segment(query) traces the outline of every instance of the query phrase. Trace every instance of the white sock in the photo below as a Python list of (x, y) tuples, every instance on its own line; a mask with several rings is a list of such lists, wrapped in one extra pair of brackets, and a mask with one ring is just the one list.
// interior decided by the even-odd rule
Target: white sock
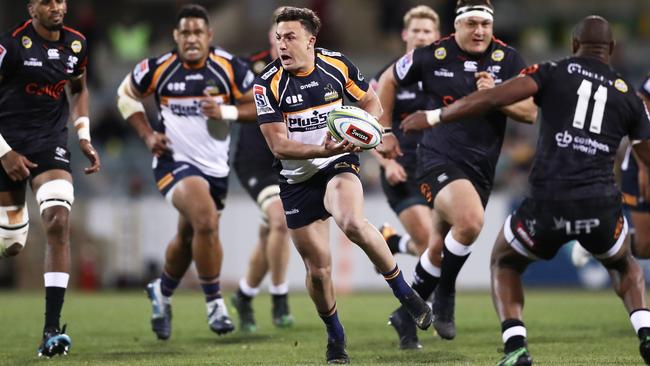
[(242, 278), (239, 282), (239, 288), (245, 295), (250, 297), (254, 297), (260, 292), (260, 288), (258, 287), (252, 288), (254, 287), (249, 286), (245, 278)]
[(523, 336), (525, 339), (527, 335), (526, 328), (520, 325), (518, 326), (511, 327), (505, 330), (502, 334), (502, 340), (504, 344), (512, 337), (515, 336)]
[(406, 234), (404, 234), (400, 239), (399, 243), (398, 244), (398, 249), (400, 253), (408, 253), (408, 244), (411, 239), (410, 235)]
[(630, 316), (630, 320), (635, 331), (638, 334), (639, 329), (644, 328), (650, 328), (650, 311), (647, 309), (640, 309), (632, 312)]
[(450, 230), (444, 240), (444, 244), (447, 249), (453, 254), (457, 256), (462, 257), (469, 255), (471, 253), (472, 249), (471, 245), (464, 245), (459, 242), (453, 238), (451, 230)]
[(434, 277), (440, 278), (441, 274), (441, 268), (436, 266), (430, 261), (429, 256), (429, 249), (426, 249), (425, 251), (420, 258), (420, 263), (423, 269), (429, 274)]
[(68, 273), (60, 272), (48, 272), (44, 274), (44, 283), (45, 287), (54, 287), (67, 288), (70, 277)]
[(272, 295), (285, 295), (289, 292), (289, 287), (288, 282), (285, 282), (277, 286), (269, 283), (269, 293)]

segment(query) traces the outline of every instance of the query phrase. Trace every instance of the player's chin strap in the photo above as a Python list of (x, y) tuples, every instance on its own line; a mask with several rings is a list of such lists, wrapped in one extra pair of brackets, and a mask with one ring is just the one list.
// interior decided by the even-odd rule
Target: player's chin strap
[(8, 206), (4, 206), (0, 207), (0, 258), (7, 256), (17, 255), (25, 245), (29, 228), (29, 217), (27, 209), (24, 203), (22, 205)]
[(43, 184), (38, 190), (36, 194), (36, 199), (40, 207), (40, 213), (42, 214), (45, 209), (55, 206), (62, 206), (70, 211), (74, 200), (74, 190), (72, 185), (69, 181), (62, 179), (54, 179), (56, 180), (49, 181)]
[(456, 15), (455, 22), (471, 17), (479, 17), (488, 20), (493, 21), (494, 11), (493, 9), (487, 6), (479, 5), (469, 5), (471, 6), (466, 6), (456, 9)]

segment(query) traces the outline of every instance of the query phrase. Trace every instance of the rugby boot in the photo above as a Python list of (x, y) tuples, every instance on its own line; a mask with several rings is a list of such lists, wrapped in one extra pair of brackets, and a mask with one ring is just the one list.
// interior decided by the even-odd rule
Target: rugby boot
[(436, 289), (434, 296), (432, 305), (433, 317), (433, 325), (436, 331), (441, 338), (449, 340), (453, 339), (456, 334), (454, 315), (455, 307), (455, 293), (448, 295), (443, 295)]
[(650, 336), (645, 336), (645, 338), (641, 340), (640, 347), (639, 345), (640, 353), (646, 364), (646, 365), (650, 365)]
[(511, 352), (505, 354), (503, 358), (499, 362), (497, 366), (530, 366), (533, 362), (531, 357), (526, 347), (520, 347)]
[(411, 295), (405, 298), (400, 300), (401, 303), (404, 308), (412, 317), (416, 324), (419, 329), (426, 330), (431, 325), (432, 319), (432, 312), (431, 308), (427, 305), (425, 301), (421, 299), (417, 293), (413, 291)]
[(145, 291), (152, 304), (151, 328), (159, 340), (168, 340), (171, 334), (171, 322), (172, 318), (171, 301), (170, 299), (163, 296), (161, 292), (161, 279), (156, 279), (148, 284)]
[(67, 355), (72, 345), (71, 338), (65, 333), (66, 329), (66, 325), (65, 324), (61, 330), (57, 327), (47, 328), (44, 330), (42, 342), (38, 349), (38, 357), (45, 357), (50, 358), (56, 355)]
[(223, 298), (218, 298), (206, 304), (208, 323), (211, 330), (219, 335), (227, 334), (235, 330), (235, 326), (230, 318)]
[(350, 360), (348, 355), (345, 349), (346, 345), (345, 340), (341, 341), (337, 341), (333, 339), (328, 339), (326, 355), (327, 364), (349, 364)]
[(417, 335), (417, 330), (416, 325), (413, 319), (406, 309), (402, 305), (390, 315), (388, 323), (390, 325), (395, 329), (399, 337), (399, 346), (401, 350), (416, 349), (420, 349), (423, 347), (419, 342)]
[(272, 315), (273, 323), (276, 327), (283, 328), (291, 327), (294, 323), (294, 319), (289, 310), (288, 300), (288, 296), (287, 295), (283, 296), (272, 296)]
[(251, 333), (256, 332), (257, 329), (252, 306), (252, 300), (243, 298), (237, 293), (231, 297), (231, 303), (236, 310), (239, 317), (240, 323), (240, 327), (241, 331), (247, 333)]

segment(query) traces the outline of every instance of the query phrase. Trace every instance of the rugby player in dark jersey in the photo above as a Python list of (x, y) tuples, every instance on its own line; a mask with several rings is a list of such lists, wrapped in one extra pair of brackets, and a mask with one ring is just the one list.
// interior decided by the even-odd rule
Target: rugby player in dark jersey
[[(59, 354), (67, 354), (72, 340), (60, 326), (59, 320), (70, 273), (69, 217), (74, 195), (67, 144), (68, 136), (68, 120), (72, 119), (79, 136), (80, 149), (93, 165), (85, 170), (86, 175), (97, 172), (100, 167), (99, 157), (90, 142), (88, 104), (88, 92), (86, 81), (87, 48), (85, 38), (82, 34), (63, 25), (68, 3), (64, 0), (30, 0), (27, 7), (31, 19), (0, 37), (0, 161), (2, 165), (0, 174), (0, 257), (13, 256), (21, 251), (26, 241), (29, 222), (25, 199), (26, 185), (29, 183), (39, 205), (47, 239), (44, 271), (45, 299), (45, 321), (42, 342), (38, 349), (39, 356), (50, 357)], [(65, 90), (66, 84), (71, 90), (71, 105), (69, 105)]]
[(577, 240), (609, 270), (615, 290), (630, 315), (630, 321), (640, 340), (640, 352), (646, 363), (650, 363), (650, 312), (647, 307), (644, 273), (624, 242), (628, 225), (622, 212), (621, 195), (615, 183), (613, 168), (616, 151), (622, 138), (626, 136), (633, 142), (635, 152), (647, 167), (650, 162), (650, 115), (644, 104), (625, 80), (608, 64), (615, 44), (608, 22), (600, 16), (589, 16), (579, 23), (573, 33), (573, 56), (559, 60), (529, 67), (521, 76), (490, 90), (479, 91), (449, 106), (433, 111), (435, 118), (427, 120), (427, 112), (420, 112), (407, 118), (401, 125), (405, 131), (417, 130), (436, 125), (431, 131), (437, 130), (439, 121), (450, 122), (487, 114), (495, 109), (532, 96), (541, 109), (542, 118), (537, 148), (529, 181), (530, 193), (520, 206), (508, 217), (497, 239), (491, 256), (492, 294), (496, 310), (501, 321), (505, 354), (499, 365), (529, 365), (533, 362), (527, 349), (526, 332), (522, 318), (524, 299), (521, 275), (530, 263), (539, 259), (551, 259), (564, 244), (571, 240)]
[[(454, 318), (456, 277), (472, 251), (472, 245), (482, 229), (484, 212), (493, 183), (496, 165), (503, 141), (507, 117), (530, 123), (536, 119), (536, 107), (531, 98), (481, 117), (472, 118), (436, 131), (425, 130), (418, 148), (418, 177), (421, 192), (434, 210), (433, 238), (429, 245), (428, 257), (423, 255), (416, 266), (413, 287), (424, 299), (433, 294), (434, 328), (443, 339), (453, 339), (456, 333)], [(389, 125), (396, 88), (422, 82), (424, 91), (430, 94), (433, 107), (448, 105), (476, 90), (487, 89), (518, 74), (525, 66), (522, 58), (515, 50), (493, 37), (493, 8), (489, 0), (459, 0), (456, 7), (455, 34), (406, 54), (381, 76), (379, 94), (386, 111), (380, 121), (385, 126)], [(387, 135), (381, 148), (387, 158), (397, 157), (398, 146), (395, 138)]]
[[(188, 5), (181, 8), (176, 18), (176, 27), (173, 33), (177, 48), (161, 56), (142, 60), (124, 80), (118, 90), (118, 106), (123, 116), (136, 131), (154, 156), (153, 167), (158, 189), (179, 213), (178, 232), (167, 247), (163, 272), (160, 277), (147, 285), (147, 293), (152, 303), (151, 328), (159, 339), (168, 339), (171, 334), (171, 296), (190, 265), (194, 261), (204, 295), (209, 328), (217, 334), (223, 334), (233, 331), (234, 327), (221, 294), (219, 281), (222, 262), (222, 247), (219, 238), (219, 220), (227, 192), (229, 168), (228, 163), (229, 138), (227, 121), (240, 119), (254, 121), (255, 110), (250, 89), (254, 76), (245, 62), (218, 48), (209, 47), (213, 34), (209, 24), (207, 11), (199, 5)], [(152, 125), (146, 118), (140, 99), (153, 94), (158, 105), (160, 120)]]
[[(404, 134), (398, 127), (402, 119), (415, 111), (428, 109), (430, 98), (422, 89), (422, 82), (406, 87), (401, 87), (397, 90), (391, 119), (392, 123), (392, 132), (398, 140), (401, 153), (396, 159), (385, 159), (374, 149), (372, 153), (381, 165), (381, 184), (391, 209), (397, 215), (406, 231), (405, 235), (399, 235), (388, 223), (379, 228), (392, 253), (405, 253), (421, 256), (428, 246), (432, 232), (432, 216), (426, 200), (420, 193), (416, 177), (417, 163), (416, 150), (421, 138), (421, 133)], [(428, 6), (420, 5), (409, 10), (404, 17), (404, 28), (402, 32), (402, 38), (406, 44), (406, 52), (431, 44), (439, 38), (439, 18), (437, 13)], [(417, 336), (417, 328), (404, 308), (400, 307), (389, 317), (389, 323), (397, 330), (400, 340), (400, 349), (421, 348)], [(387, 67), (382, 69), (370, 83), (375, 87), (382, 73), (394, 63), (392, 61)], [(423, 266), (428, 269), (430, 260), (426, 260)]]
[[(273, 165), (275, 159), (268, 147), (257, 123), (245, 123), (241, 125), (234, 161), (234, 168), (241, 183), (251, 197), (258, 205), (262, 213), (263, 221), (259, 228), (259, 239), (251, 255), (246, 275), (240, 280), (237, 293), (233, 296), (232, 300), (240, 320), (240, 329), (245, 332), (253, 332), (257, 329), (252, 306), (252, 300), (260, 291), (259, 287), (267, 273), (270, 273), (269, 292), (272, 296), (272, 320), (274, 325), (280, 327), (290, 327), (294, 320), (289, 311), (288, 300), (289, 287), (286, 277), (290, 252), (289, 233), (279, 195), (278, 174)], [(270, 63), (278, 57), (275, 45), (275, 22), (268, 32), (270, 49), (252, 55), (248, 59), (252, 71), (257, 75)]]
[(311, 9), (286, 7), (276, 17), (276, 42), (279, 58), (265, 68), (253, 86), (258, 118), (262, 132), (271, 150), (281, 165), (280, 194), (292, 239), (305, 264), (307, 273), (306, 284), (318, 312), (326, 326), (328, 337), (326, 356), (328, 363), (350, 363), (345, 348), (345, 335), (338, 316), (331, 274), (332, 268), (329, 240), (329, 216), (333, 217), (337, 225), (351, 241), (359, 245), (382, 273), (396, 296), (407, 308), (419, 327), (426, 329), (431, 321), (430, 309), (406, 283), (382, 236), (363, 216), (363, 191), (358, 175), (359, 169), (358, 148), (346, 141), (337, 142), (327, 133), (326, 120), (328, 112), (342, 105), (344, 95), (357, 102), (359, 106), (375, 116), (381, 114), (381, 106), (377, 97), (355, 65), (339, 52), (315, 48), (316, 36), (320, 27), (320, 20)]

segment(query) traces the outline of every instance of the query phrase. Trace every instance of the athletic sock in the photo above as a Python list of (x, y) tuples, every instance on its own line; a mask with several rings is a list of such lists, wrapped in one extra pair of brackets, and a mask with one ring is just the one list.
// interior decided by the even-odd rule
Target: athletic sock
[(237, 295), (240, 298), (246, 301), (251, 301), (253, 297), (254, 297), (260, 292), (260, 288), (258, 287), (251, 287), (247, 282), (245, 278), (241, 278), (239, 282), (239, 285)]
[(69, 274), (62, 272), (48, 272), (44, 274), (45, 296), (45, 322), (44, 329), (59, 328), (59, 322), (65, 294), (69, 279)]
[(172, 277), (165, 271), (163, 271), (161, 277), (160, 276), (161, 282), (161, 292), (164, 297), (171, 297), (181, 281)]
[(395, 296), (399, 299), (403, 299), (409, 296), (413, 293), (413, 289), (408, 285), (404, 279), (400, 269), (396, 264), (393, 270), (382, 274), (384, 278), (391, 288)]
[(198, 277), (201, 282), (201, 287), (203, 291), (205, 297), (206, 303), (210, 302), (217, 299), (222, 298), (220, 291), (220, 285), (218, 277), (212, 278), (206, 278)]
[(428, 299), (438, 285), (440, 278), (441, 269), (432, 264), (429, 258), (429, 248), (422, 255), (415, 268), (412, 285), (412, 289), (423, 299)]
[(281, 296), (285, 296), (287, 295), (289, 291), (289, 287), (288, 282), (285, 282), (278, 285), (269, 284), (269, 293), (274, 296), (276, 295)]
[(331, 310), (326, 314), (319, 313), (319, 315), (325, 324), (328, 335), (328, 341), (335, 341), (339, 342), (345, 339), (343, 327), (339, 320), (338, 315), (337, 308), (336, 310), (336, 303)]
[(506, 319), (501, 323), (502, 331), (502, 338), (504, 345), (504, 353), (509, 353), (519, 348), (526, 346), (526, 329), (523, 322), (517, 319)]
[(453, 238), (451, 231), (445, 237), (443, 249), (443, 256), (441, 266), (441, 274), (439, 284), (439, 291), (445, 295), (450, 295), (455, 293), (455, 289), (456, 279), (465, 262), (471, 253), (471, 246), (467, 246), (460, 243)]
[(650, 336), (650, 311), (646, 308), (644, 308), (635, 310), (630, 313), (630, 320), (634, 329), (640, 340), (645, 340), (646, 336)]
[(411, 240), (411, 236), (407, 234), (405, 234), (401, 236), (401, 237), (398, 244), (398, 252), (401, 253), (405, 254), (409, 254), (408, 244)]

